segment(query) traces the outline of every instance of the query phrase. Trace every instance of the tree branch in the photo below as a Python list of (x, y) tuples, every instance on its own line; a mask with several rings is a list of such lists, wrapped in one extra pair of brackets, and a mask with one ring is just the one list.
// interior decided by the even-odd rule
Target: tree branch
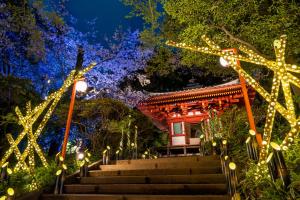
[(232, 40), (242, 44), (246, 46), (254, 51), (260, 55), (262, 55), (261, 52), (258, 51), (254, 46), (247, 42), (235, 36), (226, 29), (225, 26), (217, 26), (215, 27), (221, 30), (228, 36), (229, 36), (230, 40)]

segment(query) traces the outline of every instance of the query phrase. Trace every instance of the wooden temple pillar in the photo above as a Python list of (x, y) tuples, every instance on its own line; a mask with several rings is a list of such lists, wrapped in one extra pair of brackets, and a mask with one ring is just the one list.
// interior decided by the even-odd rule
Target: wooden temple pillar
[[(242, 106), (244, 105), (244, 94), (249, 92), (248, 91), (243, 90), (241, 84), (233, 83), (235, 84), (229, 84), (204, 88), (191, 89), (175, 92), (169, 92), (155, 95), (140, 103), (138, 108), (146, 115), (150, 117), (154, 121), (156, 126), (162, 130), (169, 132), (169, 147), (180, 148), (181, 145), (183, 148), (199, 145), (200, 141), (199, 136), (195, 131), (197, 131), (194, 126), (193, 130), (191, 135), (191, 127), (197, 124), (201, 123), (202, 128), (205, 135), (205, 140), (212, 140), (210, 122), (209, 109), (216, 109), (218, 112), (213, 112), (211, 118), (215, 115), (219, 117), (227, 108), (234, 104)], [(249, 99), (254, 99), (254, 93), (250, 91), (249, 95)], [(160, 108), (158, 109), (152, 109), (154, 108)]]

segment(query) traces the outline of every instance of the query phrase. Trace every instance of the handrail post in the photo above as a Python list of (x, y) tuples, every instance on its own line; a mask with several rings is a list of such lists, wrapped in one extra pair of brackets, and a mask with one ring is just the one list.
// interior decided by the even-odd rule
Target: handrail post
[(64, 193), (63, 192), (63, 187), (65, 178), (65, 174), (67, 169), (67, 167), (64, 163), (64, 158), (60, 155), (58, 154), (56, 154), (60, 156), (58, 158), (57, 162), (58, 160), (58, 165), (59, 169), (56, 172), (56, 180), (54, 192), (55, 195), (60, 194)]
[(205, 155), (205, 147), (204, 142), (205, 144), (204, 135), (203, 134), (201, 135), (200, 136), (199, 151), (200, 155), (203, 156)]
[[(0, 183), (6, 182), (8, 186), (11, 183), (9, 183), (10, 181), (10, 176), (13, 172), (11, 168), (8, 167), (9, 163), (10, 162), (8, 162), (4, 163), (1, 167), (1, 172)], [(1, 200), (3, 198), (9, 200), (14, 200), (15, 198), (15, 192), (13, 188), (10, 187), (6, 189), (6, 193), (8, 194), (5, 195), (0, 197)]]
[(273, 149), (274, 159), (277, 173), (281, 180), (282, 180), (283, 186), (283, 187), (286, 191), (291, 182), (289, 173), (284, 159), (283, 154), (281, 150), (281, 147), (277, 144), (273, 142), (270, 142), (271, 146)]
[(236, 188), (237, 190), (238, 181), (236, 171), (236, 164), (234, 162), (230, 162), (228, 166), (229, 166), (229, 176), (230, 184), (231, 196), (235, 196), (235, 195), (237, 191)]
[(83, 172), (84, 177), (87, 177), (88, 173), (88, 168), (90, 161), (91, 154), (90, 153), (88, 150), (85, 150), (84, 155), (85, 153), (85, 157), (84, 161), (85, 159), (84, 166), (84, 174)]
[(104, 165), (105, 165), (109, 164), (110, 160), (110, 150), (111, 150), (110, 146), (107, 146), (105, 150), (102, 152), (103, 156), (102, 161)]
[(0, 180), (1, 182), (7, 180), (8, 180), (8, 174), (9, 176), (8, 170), (11, 170), (8, 168), (8, 164), (10, 163), (7, 162), (5, 163), (1, 166), (1, 175)]
[(216, 141), (212, 141), (212, 153), (213, 155), (217, 155), (216, 147), (217, 145)]
[(119, 159), (120, 149), (118, 149), (115, 153), (115, 157), (116, 155), (115, 160), (118, 161)]
[(274, 152), (270, 153), (267, 159), (267, 164), (270, 175), (273, 182), (275, 182), (278, 177), (277, 172), (275, 160), (273, 155), (275, 155), (272, 153)]
[(106, 165), (106, 153), (107, 149), (105, 149), (102, 153), (102, 161), (103, 165)]

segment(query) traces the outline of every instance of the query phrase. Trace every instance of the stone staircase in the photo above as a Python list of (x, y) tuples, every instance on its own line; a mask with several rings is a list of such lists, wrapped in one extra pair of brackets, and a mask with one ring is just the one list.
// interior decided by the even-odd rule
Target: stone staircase
[(100, 170), (96, 170), (90, 171), (88, 177), (79, 178), (70, 184), (65, 184), (64, 189), (64, 195), (43, 194), (39, 199), (46, 200), (55, 200), (53, 199), (63, 200), (140, 200), (226, 200), (231, 198), (227, 194), (227, 188), (225, 178), (221, 171), (221, 165), (218, 157), (210, 156), (190, 156), (188, 157), (175, 157), (161, 158), (153, 160), (121, 160), (112, 165), (100, 165)]

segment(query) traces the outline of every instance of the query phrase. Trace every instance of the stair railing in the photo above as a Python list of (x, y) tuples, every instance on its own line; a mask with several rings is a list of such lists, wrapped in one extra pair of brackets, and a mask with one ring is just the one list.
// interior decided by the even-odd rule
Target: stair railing
[(142, 158), (145, 159), (150, 159), (151, 157), (150, 149), (148, 149), (142, 154)]
[(204, 142), (205, 144), (205, 138), (204, 134), (201, 134), (199, 138), (200, 139), (199, 148), (199, 154), (202, 156), (206, 155), (205, 154), (205, 147)]
[[(277, 181), (275, 180), (281, 178), (283, 189), (287, 190), (289, 185), (291, 182), (289, 172), (285, 163), (284, 157), (282, 152), (282, 148), (277, 144), (271, 141), (270, 146), (272, 147), (273, 151), (269, 155), (266, 161), (269, 173), (271, 178), (274, 183)], [(255, 131), (249, 129), (249, 134), (251, 135), (247, 138), (246, 143), (247, 153), (249, 158), (257, 162), (258, 162), (259, 158), (259, 150), (257, 142), (255, 137), (256, 133)]]
[(8, 188), (9, 184), (10, 180), (10, 176), (13, 172), (11, 168), (8, 167), (9, 163), (7, 162), (1, 166), (0, 173), (0, 184), (5, 185), (7, 185), (6, 194), (7, 195), (1, 196), (0, 195), (0, 199), (14, 200), (15, 198), (15, 192), (13, 188), (9, 187)]
[(62, 194), (63, 192), (63, 187), (65, 179), (65, 178), (67, 167), (64, 163), (64, 159), (59, 152), (56, 156), (56, 161), (58, 165), (58, 170), (56, 172), (56, 179), (54, 191), (54, 194)]
[(122, 157), (123, 151), (121, 147), (120, 147), (116, 150), (115, 155), (115, 160), (117, 161), (121, 159), (122, 159)]
[(274, 182), (279, 178), (281, 179), (283, 188), (285, 190), (287, 190), (289, 185), (290, 185), (291, 181), (288, 169), (287, 168), (283, 155), (281, 148), (279, 145), (273, 142), (270, 143), (270, 144), (273, 150), (273, 152), (269, 155), (267, 159), (267, 163), (269, 171), (271, 178), (273, 181)]
[(107, 148), (102, 152), (102, 159), (103, 165), (105, 165), (109, 164), (110, 160), (110, 150), (111, 150), (110, 146), (105, 147)]
[(259, 159), (258, 148), (258, 144), (257, 144), (255, 136), (256, 134), (255, 132), (249, 131), (250, 136), (246, 139), (246, 146), (247, 152), (249, 159), (251, 159), (255, 161), (258, 161)]
[(84, 157), (81, 162), (80, 165), (80, 177), (87, 177), (88, 173), (88, 167), (90, 163), (90, 159), (91, 155), (88, 150), (88, 149), (84, 151)]
[(238, 180), (236, 170), (236, 165), (235, 163), (230, 161), (230, 157), (228, 155), (228, 151), (227, 140), (223, 139), (220, 146), (221, 153), (220, 155), (222, 171), (225, 176), (228, 188), (228, 192), (232, 198), (232, 200), (240, 200), (240, 196), (238, 192), (237, 193)]

